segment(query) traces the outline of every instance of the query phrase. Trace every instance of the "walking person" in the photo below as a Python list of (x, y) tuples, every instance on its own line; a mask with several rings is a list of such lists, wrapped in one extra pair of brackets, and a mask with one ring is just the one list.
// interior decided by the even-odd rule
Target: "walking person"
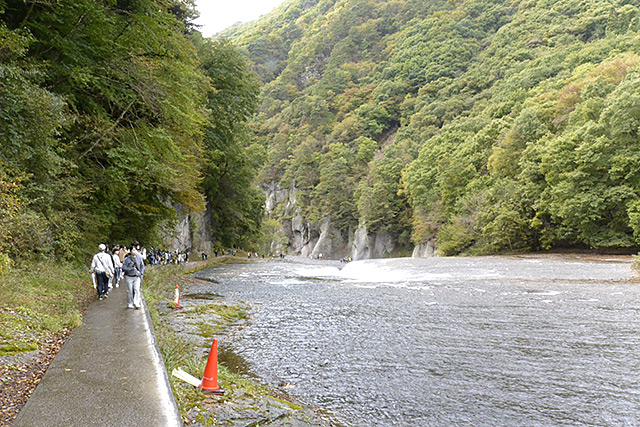
[(109, 256), (110, 266), (113, 273), (111, 276), (108, 276), (108, 284), (107, 293), (110, 292), (114, 285), (113, 281), (115, 280), (116, 267), (115, 263), (113, 259), (112, 252), (107, 245), (105, 253)]
[(119, 287), (119, 283), (121, 278), (122, 268), (122, 263), (120, 260), (119, 254), (120, 250), (119, 246), (115, 246), (112, 253), (113, 262), (115, 267), (114, 270), (114, 276), (113, 281), (115, 284), (115, 288)]
[(93, 257), (90, 269), (90, 273), (94, 273), (96, 277), (96, 288), (99, 301), (107, 296), (108, 292), (109, 279), (114, 276), (114, 272), (110, 255), (106, 253), (106, 245), (102, 244), (98, 245), (99, 252), (93, 256)]
[(123, 262), (124, 264), (124, 261), (127, 255), (128, 255), (128, 251), (125, 245), (123, 244), (121, 245), (119, 245), (119, 253), (118, 253), (121, 265)]
[(126, 257), (122, 266), (122, 270), (124, 273), (125, 281), (127, 288), (128, 303), (127, 308), (134, 308), (139, 309), (141, 306), (141, 282), (145, 267), (144, 266), (144, 262), (136, 247), (132, 245), (129, 255)]

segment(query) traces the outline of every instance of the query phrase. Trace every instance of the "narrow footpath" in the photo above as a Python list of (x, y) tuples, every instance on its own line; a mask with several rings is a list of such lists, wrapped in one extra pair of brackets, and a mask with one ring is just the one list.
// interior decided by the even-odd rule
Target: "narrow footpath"
[(141, 309), (126, 309), (127, 299), (125, 285), (111, 290), (108, 298), (90, 304), (83, 317), (83, 324), (74, 330), (57, 355), (27, 403), (19, 413), (13, 427), (88, 426), (182, 426), (181, 418), (171, 391), (163, 361), (158, 352), (154, 334), (145, 304)]

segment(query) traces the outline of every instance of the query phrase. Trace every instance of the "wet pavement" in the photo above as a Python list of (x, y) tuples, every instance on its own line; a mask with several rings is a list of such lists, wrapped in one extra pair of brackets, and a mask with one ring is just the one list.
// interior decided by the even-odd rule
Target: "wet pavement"
[(108, 298), (91, 303), (83, 317), (83, 325), (75, 329), (56, 357), (30, 399), (18, 415), (13, 427), (63, 426), (181, 426), (182, 422), (170, 387), (164, 365), (158, 351), (149, 316), (145, 305), (139, 310), (126, 308), (127, 300), (125, 286), (112, 289)]

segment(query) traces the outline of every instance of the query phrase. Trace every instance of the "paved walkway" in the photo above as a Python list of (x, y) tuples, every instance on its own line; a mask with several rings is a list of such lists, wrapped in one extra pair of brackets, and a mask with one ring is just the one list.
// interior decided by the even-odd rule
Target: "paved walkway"
[(14, 422), (13, 427), (90, 426), (181, 426), (182, 422), (170, 387), (163, 362), (158, 352), (146, 306), (138, 310), (126, 308), (126, 290), (124, 286), (113, 289), (107, 299), (91, 303), (83, 317), (83, 325), (74, 330), (52, 363), (35, 391)]

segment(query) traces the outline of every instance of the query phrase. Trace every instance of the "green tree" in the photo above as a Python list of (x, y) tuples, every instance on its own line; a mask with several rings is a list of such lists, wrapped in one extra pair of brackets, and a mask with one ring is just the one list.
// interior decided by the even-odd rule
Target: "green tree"
[[(68, 223), (57, 214), (55, 208), (61, 200), (67, 200), (82, 194), (68, 170), (73, 165), (64, 158), (56, 137), (71, 120), (63, 99), (41, 86), (44, 75), (44, 67), (28, 59), (28, 50), (34, 40), (30, 33), (23, 29), (10, 30), (4, 22), (0, 22), (0, 178), (2, 189), (0, 196), (2, 200), (1, 217), (0, 252), (16, 260), (36, 252), (47, 253), (54, 249), (59, 239), (65, 235), (77, 236), (77, 225)], [(5, 10), (0, 3), (0, 14)], [(55, 232), (62, 229), (62, 233)]]
[[(534, 2), (473, 0), (444, 2), (360, 0), (310, 2), (294, 1), (278, 13), (233, 31), (233, 38), (249, 55), (264, 82), (254, 134), (266, 148), (268, 160), (260, 176), (264, 183), (299, 184), (300, 212), (307, 217), (321, 218), (350, 206), (344, 197), (332, 197), (331, 192), (356, 191), (357, 212), (352, 210), (352, 223), (366, 222), (374, 227), (405, 230), (406, 213), (411, 211), (413, 243), (423, 243), (435, 239), (445, 253), (540, 249), (556, 247), (630, 247), (638, 245), (640, 209), (636, 199), (635, 106), (632, 77), (638, 64), (640, 10), (627, 2), (580, 2), (576, 0)], [(333, 144), (343, 144), (351, 154), (335, 156)], [(404, 151), (402, 155), (387, 156), (387, 150)], [(329, 184), (332, 176), (344, 185)], [(406, 197), (407, 206), (395, 205)]]
[(219, 243), (229, 246), (243, 242), (249, 242), (260, 234), (263, 213), (264, 195), (256, 186), (258, 171), (263, 157), (262, 150), (255, 144), (251, 144), (247, 122), (255, 110), (257, 104), (258, 84), (254, 75), (248, 71), (246, 60), (229, 41), (204, 40), (195, 36), (203, 71), (210, 81), (211, 89), (208, 93), (207, 107), (208, 111), (204, 145), (205, 162), (203, 186), (212, 219), (211, 225), (214, 237)]
[(318, 222), (325, 217), (330, 217), (334, 225), (340, 230), (344, 232), (351, 226), (356, 225), (356, 208), (353, 197), (354, 191), (354, 184), (350, 176), (353, 163), (353, 154), (345, 144), (341, 143), (328, 144), (325, 151), (321, 156), (319, 162), (319, 182), (312, 192), (310, 201), (312, 208), (312, 220)]
[(198, 70), (193, 46), (186, 36), (192, 1), (176, 1), (103, 2), (62, 0), (54, 2), (3, 2), (3, 44), (20, 36), (29, 43), (19, 52), (28, 74), (11, 73), (11, 85), (15, 88), (3, 100), (12, 104), (23, 98), (23, 114), (18, 122), (9, 107), (4, 125), (18, 132), (2, 150), (9, 166), (29, 171), (31, 175), (23, 184), (30, 208), (40, 216), (50, 233), (51, 250), (69, 257), (77, 247), (92, 247), (96, 240), (134, 238), (148, 240), (157, 235), (158, 225), (176, 215), (171, 203), (181, 203), (196, 209), (203, 208), (203, 198), (198, 189), (205, 80)]

